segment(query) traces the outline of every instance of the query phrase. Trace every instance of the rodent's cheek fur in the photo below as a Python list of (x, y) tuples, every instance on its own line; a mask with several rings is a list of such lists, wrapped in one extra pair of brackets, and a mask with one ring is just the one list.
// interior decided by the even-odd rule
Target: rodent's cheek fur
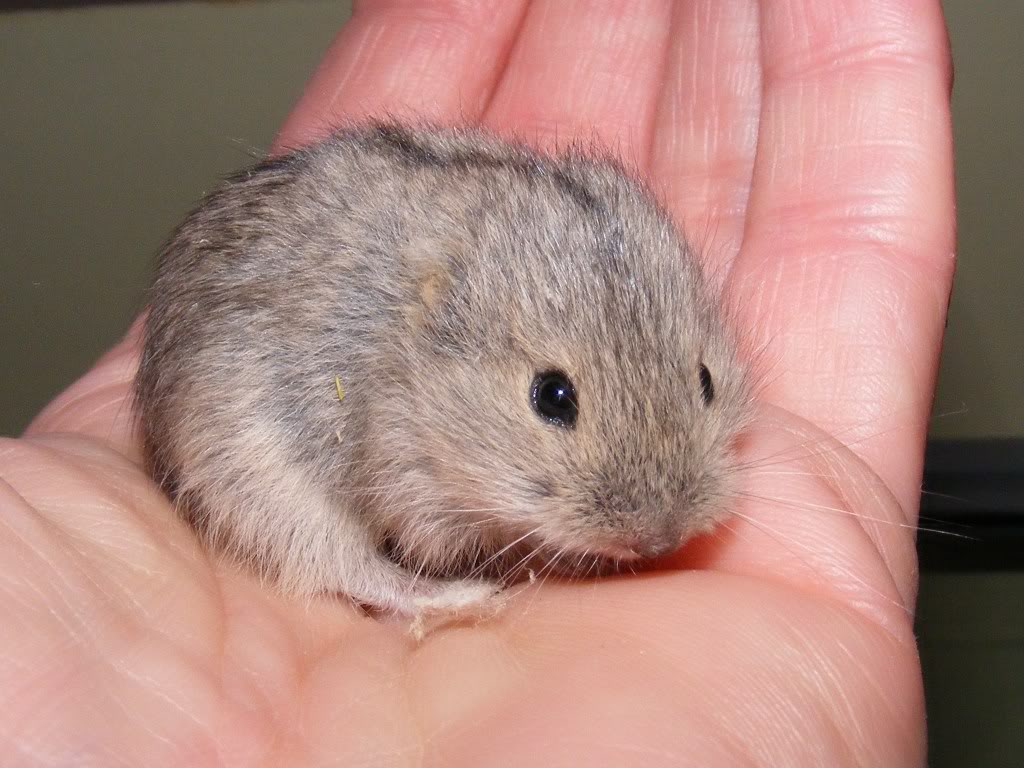
[[(376, 472), (384, 492), (368, 501), (374, 507), (368, 517), (391, 542), (399, 558), (413, 568), (447, 576), (461, 575), (512, 542), (537, 528), (545, 516), (550, 486), (542, 476), (552, 470), (547, 466), (539, 476), (533, 465), (543, 466), (544, 442), (560, 436), (545, 434), (526, 404), (528, 387), (520, 372), (502, 373), (468, 361), (440, 357), (437, 370), (419, 363), (416, 374), (382, 383), (369, 417), (366, 438), (370, 455), (387, 457), (386, 466)], [(518, 554), (519, 548), (509, 548), (507, 555)]]

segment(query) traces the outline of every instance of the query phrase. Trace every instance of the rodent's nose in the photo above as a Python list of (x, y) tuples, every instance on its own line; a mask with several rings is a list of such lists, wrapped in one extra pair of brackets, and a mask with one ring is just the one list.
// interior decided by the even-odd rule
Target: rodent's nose
[(681, 542), (679, 536), (674, 535), (652, 536), (641, 538), (633, 538), (615, 545), (604, 548), (606, 554), (615, 557), (619, 557), (626, 560), (655, 558), (675, 551)]
[(643, 558), (653, 558), (672, 553), (677, 549), (680, 543), (678, 535), (674, 537), (663, 537), (653, 538), (647, 541), (638, 544), (632, 548)]

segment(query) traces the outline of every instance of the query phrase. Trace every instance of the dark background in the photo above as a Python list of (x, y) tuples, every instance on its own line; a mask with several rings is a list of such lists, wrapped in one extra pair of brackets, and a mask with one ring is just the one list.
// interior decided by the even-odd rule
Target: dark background
[[(0, 434), (18, 434), (34, 413), (120, 335), (139, 308), (156, 250), (171, 227), (217, 179), (263, 151), (348, 10), (348, 3), (306, 0), (218, 3), (151, 2), (104, 5), (0, 0), (0, 330)], [(1024, 403), (1019, 382), (1024, 363), (1024, 260), (1021, 256), (1024, 102), (1020, 84), (1024, 75), (1024, 4), (1017, 0), (946, 0), (957, 75), (954, 100), (960, 257), (933, 426), (926, 499), (923, 523), (970, 535), (968, 541), (922, 533), (922, 582), (918, 627), (926, 678), (932, 767), (1024, 766), (1024, 540), (1024, 485)]]

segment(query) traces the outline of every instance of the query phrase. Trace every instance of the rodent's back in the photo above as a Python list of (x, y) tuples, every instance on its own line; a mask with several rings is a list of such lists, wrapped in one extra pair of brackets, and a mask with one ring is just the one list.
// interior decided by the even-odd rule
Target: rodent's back
[[(404, 179), (385, 176), (387, 170), (352, 146), (355, 137), (340, 137), (330, 145), (267, 161), (230, 178), (184, 221), (163, 250), (151, 296), (144, 349), (136, 385), (136, 398), (149, 468), (192, 521), (212, 538), (269, 571), (275, 571), (276, 539), (313, 537), (313, 523), (302, 531), (300, 510), (272, 510), (268, 505), (297, 504), (301, 498), (318, 497), (328, 507), (333, 484), (341, 487), (360, 457), (358, 436), (367, 393), (347, 379), (339, 400), (334, 377), (374, 364), (366, 350), (388, 335), (395, 278), (391, 253), (400, 223), (384, 221), (387, 211), (402, 210), (394, 203)], [(271, 483), (281, 491), (277, 499), (264, 498)]]

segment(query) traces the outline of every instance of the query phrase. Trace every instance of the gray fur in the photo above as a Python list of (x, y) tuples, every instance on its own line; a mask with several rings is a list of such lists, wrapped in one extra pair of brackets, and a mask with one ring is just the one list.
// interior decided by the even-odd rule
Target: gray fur
[[(382, 609), (415, 612), (418, 602), (482, 580), (509, 581), (529, 568), (591, 571), (618, 560), (668, 551), (721, 517), (733, 444), (749, 412), (746, 376), (692, 255), (649, 195), (612, 162), (572, 152), (554, 158), (469, 130), (434, 130), (379, 124), (340, 132), (320, 145), (263, 163), (230, 179), (189, 216), (164, 247), (154, 288), (135, 396), (149, 465), (156, 478), (213, 545), (239, 556), (292, 592), (338, 591)], [(534, 375), (553, 368), (567, 372), (577, 387), (580, 419), (571, 431), (545, 422), (533, 412), (529, 394)], [(715, 396), (709, 405), (701, 399), (700, 364), (711, 370)], [(346, 391), (339, 402), (335, 375)]]

